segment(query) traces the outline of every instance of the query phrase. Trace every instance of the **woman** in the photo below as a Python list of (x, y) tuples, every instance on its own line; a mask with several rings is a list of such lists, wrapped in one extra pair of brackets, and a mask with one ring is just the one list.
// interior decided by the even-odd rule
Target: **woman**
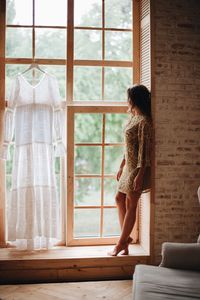
[(122, 231), (119, 240), (117, 244), (109, 255), (115, 256), (119, 254), (128, 255), (128, 246), (132, 241), (130, 235), (135, 224), (137, 204), (142, 192), (148, 191), (150, 188), (150, 162), (151, 140), (152, 133), (151, 112), (151, 99), (149, 90), (143, 85), (137, 84), (127, 90), (128, 98), (128, 105), (131, 116), (125, 128), (125, 154), (120, 166), (120, 168), (117, 174), (118, 186), (118, 191), (116, 195), (116, 203), (118, 208), (119, 220)]

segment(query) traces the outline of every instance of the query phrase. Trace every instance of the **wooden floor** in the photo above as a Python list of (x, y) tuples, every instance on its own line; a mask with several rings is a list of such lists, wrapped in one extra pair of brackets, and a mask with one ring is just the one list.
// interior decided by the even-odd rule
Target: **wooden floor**
[(89, 282), (67, 283), (59, 283), (37, 284), (11, 285), (0, 285), (0, 300), (56, 300), (60, 299), (71, 300), (93, 300), (97, 299), (112, 300), (132, 300), (132, 280), (121, 280), (119, 281), (103, 281)]

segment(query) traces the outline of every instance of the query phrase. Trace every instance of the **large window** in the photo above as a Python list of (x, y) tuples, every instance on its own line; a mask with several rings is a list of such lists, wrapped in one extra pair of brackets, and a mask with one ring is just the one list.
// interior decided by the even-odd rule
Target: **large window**
[[(67, 178), (65, 178), (65, 162), (57, 159), (55, 169), (61, 201), (61, 226), (63, 226), (63, 244), (66, 240), (68, 245), (95, 244), (103, 244), (115, 242), (120, 230), (114, 196), (117, 188), (116, 173), (124, 153), (123, 136), (123, 127), (127, 118), (126, 93), (127, 87), (133, 83), (139, 81), (138, 58), (138, 1), (132, 0), (59, 0), (55, 1), (41, 0), (6, 0), (6, 42), (5, 46), (6, 98), (9, 92), (11, 79), (19, 72), (23, 71), (30, 63), (35, 62), (39, 63), (41, 67), (57, 77), (61, 95), (66, 112), (67, 126), (67, 151), (66, 164)], [(12, 161), (7, 163), (6, 173), (8, 193), (10, 189)], [(36, 71), (33, 75), (36, 79), (38, 75)]]
[(74, 245), (87, 244), (103, 244), (115, 242), (117, 236), (119, 236), (120, 231), (114, 197), (117, 189), (116, 173), (124, 153), (123, 144), (123, 131), (124, 123), (127, 117), (126, 110), (126, 89), (136, 80), (134, 76), (133, 53), (133, 1), (94, 0), (84, 1), (84, 7), (81, 1), (74, 0), (74, 22), (69, 29), (74, 42), (72, 56), (75, 60), (68, 64), (73, 74), (71, 90), (68, 101), (72, 105), (68, 112), (68, 119), (72, 123), (68, 128), (68, 145), (75, 145), (69, 151), (70, 161), (68, 165), (68, 244)]

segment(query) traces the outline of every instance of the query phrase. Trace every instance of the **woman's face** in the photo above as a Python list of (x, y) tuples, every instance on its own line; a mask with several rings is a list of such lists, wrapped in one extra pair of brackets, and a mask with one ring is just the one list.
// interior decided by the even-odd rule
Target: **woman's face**
[(130, 98), (128, 98), (127, 102), (128, 106), (128, 110), (129, 112), (134, 113), (134, 107), (132, 105)]
[(139, 111), (137, 107), (135, 106), (133, 106), (132, 101), (131, 102), (130, 97), (127, 102), (128, 106), (128, 112), (133, 114), (133, 115), (137, 114), (135, 113)]
[(131, 112), (132, 108), (131, 101), (129, 97), (127, 101), (128, 105), (128, 108)]

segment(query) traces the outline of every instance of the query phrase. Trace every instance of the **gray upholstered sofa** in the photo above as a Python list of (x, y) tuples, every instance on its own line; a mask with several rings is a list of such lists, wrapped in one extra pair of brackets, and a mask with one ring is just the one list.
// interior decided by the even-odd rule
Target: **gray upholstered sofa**
[[(182, 243), (163, 243), (162, 248), (162, 260), (160, 266), (138, 265), (136, 266), (133, 278), (133, 300), (155, 300), (159, 299), (166, 300), (179, 300), (200, 299), (200, 234), (197, 243), (190, 243), (186, 244)], [(200, 201), (200, 186), (197, 193)]]

